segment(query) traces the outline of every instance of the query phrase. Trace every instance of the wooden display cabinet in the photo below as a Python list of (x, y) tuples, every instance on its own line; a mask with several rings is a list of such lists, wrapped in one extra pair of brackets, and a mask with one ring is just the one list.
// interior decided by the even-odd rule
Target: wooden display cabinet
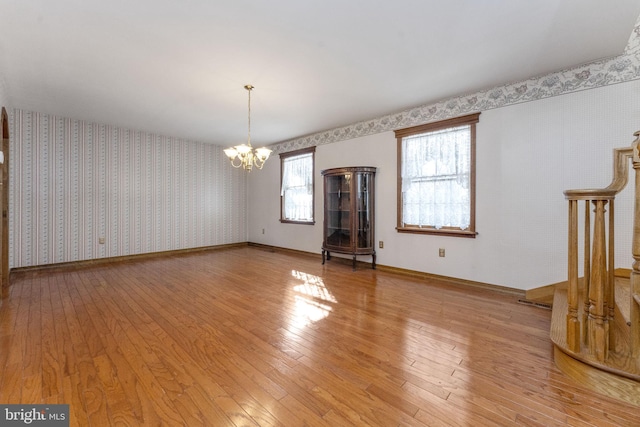
[(374, 247), (375, 237), (374, 207), (375, 181), (376, 167), (344, 167), (324, 170), (322, 174), (324, 178), (324, 224), (322, 254), (322, 263), (331, 259), (331, 252), (352, 255), (353, 269), (356, 269), (356, 255), (372, 255), (372, 268), (375, 269), (376, 261), (376, 255)]

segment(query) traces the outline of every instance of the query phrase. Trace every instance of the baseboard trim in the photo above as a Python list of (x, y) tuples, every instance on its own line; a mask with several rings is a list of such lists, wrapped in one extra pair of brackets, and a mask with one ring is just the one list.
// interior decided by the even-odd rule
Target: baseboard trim
[[(46, 271), (67, 270), (116, 262), (124, 262), (167, 256), (186, 255), (196, 252), (220, 250), (224, 250), (248, 246), (270, 251), (276, 251), (298, 256), (320, 258), (320, 254), (293, 249), (251, 242), (238, 243), (201, 247), (122, 256), (75, 261), (34, 266), (19, 267), (11, 269), (11, 274), (34, 271)], [(387, 272), (420, 278), (426, 280), (431, 280), (472, 287), (514, 295), (520, 298), (525, 298), (525, 290), (463, 279), (378, 264), (375, 269)], [(352, 265), (352, 259), (332, 255), (331, 262)], [(371, 263), (357, 260), (356, 264), (358, 269), (371, 269)]]
[(514, 295), (520, 297), (524, 297), (525, 291), (519, 289), (498, 285), (464, 279), (424, 272), (377, 264), (376, 268), (382, 271), (390, 272), (417, 277), (427, 280), (431, 280), (444, 282), (488, 290)]
[[(555, 289), (566, 289), (569, 281), (565, 280), (559, 282), (544, 286), (527, 290), (525, 293), (525, 299), (535, 304), (540, 303), (550, 306), (553, 301)], [(631, 273), (631, 269), (619, 268), (614, 270), (614, 277), (629, 278)], [(581, 276), (578, 280), (579, 288), (582, 288), (584, 280)]]
[[(459, 285), (468, 286), (494, 291), (511, 294), (520, 297), (524, 297), (525, 291), (519, 289), (485, 283), (452, 277), (389, 266), (382, 264), (376, 264), (376, 270), (420, 278), (426, 280), (431, 280), (450, 283)], [(303, 256), (320, 257), (320, 254), (309, 252), (250, 242), (249, 246), (259, 247), (268, 250), (290, 253)], [(336, 256), (332, 255), (330, 263), (340, 262), (339, 263), (351, 266), (353, 262), (352, 258)], [(371, 262), (357, 260), (356, 265), (357, 269), (367, 269), (371, 270)]]
[(564, 281), (536, 288), (530, 289), (525, 292), (525, 299), (532, 301), (541, 301), (546, 302), (553, 301), (553, 298), (556, 286), (561, 286), (567, 281)]
[(176, 256), (185, 255), (197, 252), (223, 250), (249, 246), (248, 242), (209, 246), (165, 251), (153, 252), (139, 254), (83, 260), (32, 266), (18, 267), (11, 269), (11, 274), (25, 272), (45, 270), (47, 271), (66, 270), (71, 270), (77, 268), (81, 268), (115, 262), (125, 262), (151, 258), (155, 258), (169, 256)]

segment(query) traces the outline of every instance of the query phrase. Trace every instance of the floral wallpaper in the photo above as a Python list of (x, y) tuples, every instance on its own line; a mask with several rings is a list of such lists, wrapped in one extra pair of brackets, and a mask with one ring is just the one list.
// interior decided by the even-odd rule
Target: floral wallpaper
[(276, 153), (282, 153), (312, 146), (316, 146), (417, 125), (446, 119), (474, 112), (488, 110), (518, 103), (526, 102), (633, 80), (640, 78), (640, 18), (639, 18), (622, 55), (612, 58), (526, 80), (497, 87), (453, 98), (433, 104), (420, 106), (397, 113), (302, 137), (276, 144), (270, 147)]

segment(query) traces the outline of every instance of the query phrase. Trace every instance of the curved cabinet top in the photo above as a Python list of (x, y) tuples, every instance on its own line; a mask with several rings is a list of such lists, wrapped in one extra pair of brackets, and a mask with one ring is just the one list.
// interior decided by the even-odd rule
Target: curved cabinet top
[(327, 169), (321, 171), (321, 175), (334, 174), (339, 174), (352, 172), (356, 172), (375, 173), (376, 171), (376, 167), (366, 166), (360, 167), (343, 167)]

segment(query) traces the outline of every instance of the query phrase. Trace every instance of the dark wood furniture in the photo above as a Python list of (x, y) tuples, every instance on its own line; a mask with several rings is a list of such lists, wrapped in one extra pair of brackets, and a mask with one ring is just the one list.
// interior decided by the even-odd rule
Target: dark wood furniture
[(324, 178), (324, 227), (322, 251), (322, 263), (331, 258), (331, 252), (349, 254), (353, 256), (353, 269), (356, 269), (356, 255), (372, 255), (372, 268), (375, 269), (376, 257), (374, 246), (375, 238), (374, 213), (375, 167), (345, 167), (324, 170), (322, 174)]

